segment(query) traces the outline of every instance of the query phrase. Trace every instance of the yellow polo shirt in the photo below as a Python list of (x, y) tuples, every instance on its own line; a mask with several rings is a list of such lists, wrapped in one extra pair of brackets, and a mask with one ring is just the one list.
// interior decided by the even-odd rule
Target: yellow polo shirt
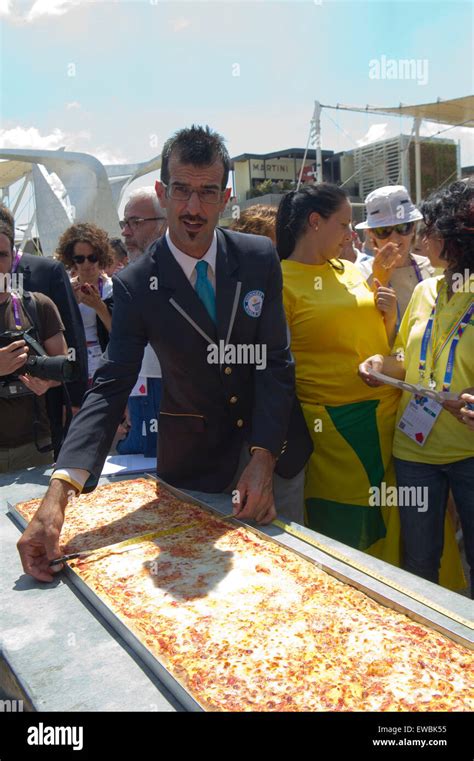
[[(452, 338), (445, 346), (434, 368), (432, 366), (432, 356), (433, 338), (436, 345), (441, 345), (443, 335), (447, 335), (451, 326), (463, 316), (474, 300), (474, 294), (467, 291), (454, 293), (448, 301), (444, 276), (428, 278), (417, 285), (404, 315), (393, 349), (393, 354), (401, 347), (405, 354), (406, 382), (427, 385), (432, 369), (437, 383), (437, 391), (442, 389)], [(422, 448), (396, 427), (393, 452), (398, 459), (435, 464), (447, 464), (474, 456), (474, 434), (464, 423), (460, 422), (450, 413), (443, 409)], [(474, 318), (471, 318), (457, 346), (450, 392), (460, 393), (474, 387)], [(419, 373), (419, 363), (422, 340), (432, 308), (435, 302), (439, 291), (440, 293), (433, 328), (432, 340), (427, 351), (425, 378), (421, 381)], [(411, 397), (410, 393), (405, 391), (401, 398), (397, 415), (397, 425)]]

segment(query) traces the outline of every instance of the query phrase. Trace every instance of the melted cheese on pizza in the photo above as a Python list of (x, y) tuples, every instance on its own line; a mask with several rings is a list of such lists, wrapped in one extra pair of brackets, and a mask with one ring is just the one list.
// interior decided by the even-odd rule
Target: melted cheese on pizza
[[(147, 479), (140, 478), (135, 480), (117, 482), (97, 487), (93, 492), (79, 496), (72, 500), (66, 509), (65, 520), (61, 535), (61, 550), (65, 553), (71, 553), (76, 551), (94, 549), (116, 543), (131, 537), (157, 530), (164, 530), (192, 522), (194, 513), (199, 516), (203, 512), (179, 500), (159, 484)], [(16, 510), (29, 522), (40, 506), (40, 498), (16, 504)]]
[(242, 527), (236, 528), (192, 506), (194, 526), (184, 531), (142, 543), (130, 552), (108, 555), (103, 552), (70, 565), (203, 707), (212, 711), (326, 710), (421, 711), (470, 710), (474, 709), (473, 656), (468, 650), (424, 626), (373, 601), (364, 594), (339, 581), (302, 558)]

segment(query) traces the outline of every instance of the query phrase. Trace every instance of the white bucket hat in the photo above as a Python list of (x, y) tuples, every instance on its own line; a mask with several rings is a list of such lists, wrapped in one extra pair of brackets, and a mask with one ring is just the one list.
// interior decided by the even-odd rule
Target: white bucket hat
[(413, 203), (406, 188), (400, 185), (392, 185), (378, 188), (370, 193), (365, 200), (367, 211), (367, 220), (356, 225), (354, 229), (367, 229), (379, 227), (387, 227), (423, 219), (422, 215)]

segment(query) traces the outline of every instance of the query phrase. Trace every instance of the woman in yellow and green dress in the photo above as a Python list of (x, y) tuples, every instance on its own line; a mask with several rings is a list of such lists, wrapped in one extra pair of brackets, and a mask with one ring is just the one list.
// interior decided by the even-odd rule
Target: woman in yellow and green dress
[(392, 563), (399, 565), (399, 520), (397, 508), (380, 505), (376, 495), (384, 482), (387, 487), (395, 485), (392, 457), (393, 433), (400, 392), (392, 387), (369, 388), (358, 375), (358, 364), (369, 354), (389, 352), (394, 336), (397, 317), (396, 303), (393, 290), (375, 283), (373, 291), (354, 264), (338, 258), (350, 233), (351, 207), (345, 191), (326, 182), (288, 193), (282, 200), (278, 211), (276, 228), (277, 248), (282, 263), (284, 304), (291, 337), (291, 348), (296, 364), (296, 390), (314, 441), (314, 451), (308, 464), (305, 493), (306, 524), (314, 530)]
[[(393, 430), (400, 392), (391, 388), (369, 389), (357, 375), (358, 364), (367, 347), (391, 347), (387, 331), (393, 339), (396, 321), (396, 302), (391, 288), (380, 288), (376, 296), (353, 263), (338, 258), (350, 233), (351, 207), (344, 190), (332, 185), (324, 183), (290, 192), (282, 199), (277, 216), (277, 249), (282, 262), (284, 304), (291, 337), (291, 348), (296, 364), (296, 389), (314, 444), (314, 452), (308, 465), (305, 494), (306, 525), (319, 532), (398, 564), (397, 517), (393, 510), (370, 504), (370, 487), (380, 487), (381, 483), (394, 484), (391, 456)], [(390, 522), (395, 540), (390, 542)]]

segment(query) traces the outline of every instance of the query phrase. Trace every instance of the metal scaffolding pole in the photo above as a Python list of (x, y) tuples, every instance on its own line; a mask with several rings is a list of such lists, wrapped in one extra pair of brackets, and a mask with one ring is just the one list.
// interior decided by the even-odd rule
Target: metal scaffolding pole
[(315, 128), (316, 142), (316, 179), (319, 184), (323, 181), (322, 161), (321, 140), (321, 105), (319, 101), (315, 101), (314, 124)]
[(421, 119), (416, 117), (414, 124), (415, 128), (415, 170), (416, 192), (416, 203), (418, 206), (421, 202), (422, 197), (421, 186), (421, 165), (420, 142), (420, 133)]

